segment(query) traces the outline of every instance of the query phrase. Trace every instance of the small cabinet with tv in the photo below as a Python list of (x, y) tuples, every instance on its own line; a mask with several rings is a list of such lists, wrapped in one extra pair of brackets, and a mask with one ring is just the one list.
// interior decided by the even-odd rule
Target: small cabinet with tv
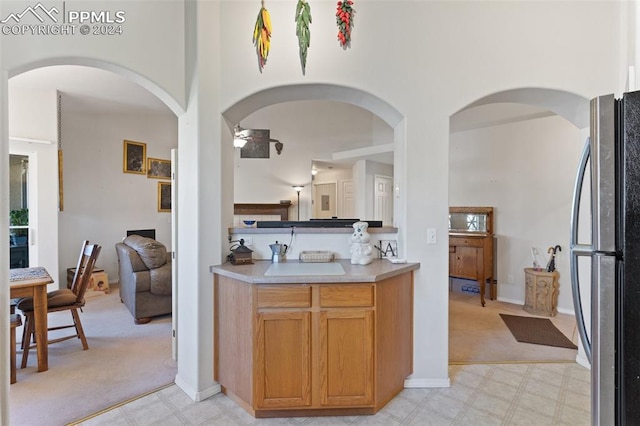
[(494, 259), (495, 237), (493, 230), (493, 207), (450, 207), (449, 220), (449, 277), (459, 278), (477, 281), (480, 292), (480, 299), (482, 306), (485, 306), (485, 290), (487, 281), (490, 286), (490, 299), (495, 300), (497, 293), (497, 285), (494, 281)]

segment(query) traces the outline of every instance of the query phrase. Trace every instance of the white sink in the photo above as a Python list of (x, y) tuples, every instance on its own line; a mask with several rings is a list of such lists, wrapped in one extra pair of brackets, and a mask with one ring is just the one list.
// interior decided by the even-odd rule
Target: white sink
[(278, 263), (274, 263), (269, 267), (265, 273), (265, 276), (315, 276), (320, 275), (329, 276), (344, 275), (345, 273), (344, 269), (340, 263), (335, 263), (331, 262), (325, 263), (293, 263), (282, 262)]

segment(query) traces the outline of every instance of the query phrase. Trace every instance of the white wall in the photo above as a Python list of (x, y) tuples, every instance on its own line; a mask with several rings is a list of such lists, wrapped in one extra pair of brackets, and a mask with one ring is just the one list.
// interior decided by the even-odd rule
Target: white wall
[[(117, 70), (124, 75), (148, 88), (162, 99), (175, 111), (184, 106), (186, 95), (184, 57), (185, 43), (184, 16), (184, 2), (180, 0), (140, 1), (106, 0), (102, 1), (80, 0), (66, 4), (66, 10), (105, 11), (114, 14), (118, 10), (124, 11), (126, 20), (122, 25), (122, 34), (106, 36), (76, 34), (72, 36), (59, 35), (45, 36), (34, 35), (4, 36), (6, 42), (3, 46), (2, 57), (3, 68), (11, 71), (10, 76), (42, 65), (79, 64)], [(19, 13), (29, 6), (34, 6), (34, 2), (3, 0), (0, 5), (0, 14), (3, 19), (11, 13)], [(27, 15), (20, 24), (41, 24), (35, 18)], [(61, 13), (63, 9), (61, 3), (53, 2), (45, 6), (56, 6)]]
[(57, 130), (57, 94), (55, 90), (18, 88), (13, 87), (9, 93), (9, 131), (10, 137), (33, 139), (53, 142), (56, 146), (58, 137)]
[(31, 241), (38, 244), (30, 246), (29, 259), (32, 266), (44, 266), (56, 282), (47, 286), (50, 291), (58, 287), (58, 251), (50, 249), (58, 246), (58, 222), (57, 213), (58, 209), (57, 158), (57, 93), (53, 90), (33, 90), (13, 88), (9, 94), (9, 122), (8, 129), (10, 137), (32, 139), (51, 142), (51, 144), (32, 143), (14, 140), (10, 143), (9, 152), (15, 154), (28, 155), (30, 160), (29, 169), (30, 187), (31, 191), (29, 195)]
[[(298, 229), (292, 236), (288, 228), (279, 232), (262, 232), (258, 233), (252, 232), (243, 232), (242, 228), (236, 228), (231, 235), (233, 240), (244, 239), (246, 246), (253, 250), (252, 256), (253, 260), (271, 260), (272, 251), (269, 246), (276, 242), (287, 245), (286, 260), (298, 260), (301, 251), (326, 250), (331, 251), (335, 259), (351, 259), (351, 232), (348, 230), (344, 232), (315, 233), (311, 230), (307, 231)], [(380, 246), (380, 241), (397, 240), (397, 235), (392, 228), (369, 228), (371, 246)], [(375, 259), (378, 255), (379, 251), (372, 247)]]
[(581, 136), (580, 130), (559, 116), (544, 118), (468, 131), (452, 133), (450, 140), (449, 196), (451, 206), (494, 206), (494, 226), (497, 239), (497, 274), (499, 299), (520, 304), (524, 303), (524, 268), (532, 266), (531, 247), (536, 248), (540, 254), (540, 262), (544, 268), (548, 259), (547, 247), (560, 245), (563, 250), (557, 253), (556, 266), (560, 274), (559, 310), (572, 313), (573, 309), (569, 270), (569, 226), (572, 203), (573, 185), (578, 164), (585, 140)]
[[(249, 96), (263, 90), (320, 83), (361, 91), (351, 102), (376, 111), (391, 106), (401, 114), (401, 122), (395, 130), (394, 141), (400, 147), (402, 168), (394, 171), (400, 185), (396, 201), (400, 243), (406, 246), (408, 260), (422, 262), (415, 276), (414, 372), (410, 386), (447, 386), (448, 380), (447, 242), (441, 237), (436, 245), (424, 245), (427, 227), (434, 227), (441, 236), (446, 233), (449, 202), (449, 116), (475, 100), (502, 90), (526, 87), (554, 88), (589, 98), (602, 93), (618, 92), (625, 86), (620, 67), (626, 67), (626, 51), (621, 53), (620, 40), (625, 34), (620, 2), (500, 2), (478, 1), (444, 2), (386, 1), (359, 3), (351, 47), (342, 50), (335, 39), (335, 1), (314, 2), (313, 43), (309, 52), (306, 76), (300, 72), (297, 45), (289, 1), (268, 3), (275, 30), (269, 61), (262, 73), (257, 70), (255, 49), (249, 37), (259, 5), (252, 1), (173, 1), (123, 2), (93, 1), (83, 5), (89, 9), (119, 5), (128, 9), (127, 37), (103, 39), (75, 37), (2, 37), (0, 60), (2, 89), (8, 74), (18, 72), (36, 62), (75, 60), (97, 63), (108, 62), (126, 76), (130, 70), (147, 78), (147, 82), (184, 103), (187, 112), (180, 118), (179, 165), (179, 273), (180, 303), (178, 376), (180, 386), (199, 398), (212, 389), (212, 344), (211, 280), (207, 265), (223, 261), (227, 225), (231, 220), (233, 197), (229, 195), (233, 174), (229, 131), (223, 131), (219, 114)], [(252, 105), (247, 115), (269, 104), (286, 101), (275, 92), (269, 103)], [(335, 92), (312, 93), (313, 99), (331, 99), (338, 96)], [(1, 16), (16, 8), (13, 2), (1, 2)], [(0, 254), (5, 256), (9, 248), (0, 246)]]
[(277, 104), (258, 110), (241, 121), (241, 128), (270, 129), (270, 137), (281, 141), (284, 145), (282, 153), (277, 155), (273, 142), (270, 147), (270, 159), (240, 158), (240, 149), (236, 149), (234, 160), (235, 169), (234, 173), (235, 203), (277, 203), (281, 200), (292, 200), (291, 217), (297, 217), (297, 193), (293, 190), (292, 185), (306, 185), (300, 194), (300, 220), (308, 220), (312, 215), (311, 166), (313, 160), (331, 160), (332, 153), (370, 146), (379, 143), (391, 143), (393, 136), (392, 129), (369, 111), (356, 106), (338, 102), (326, 101), (301, 101)]
[(66, 286), (66, 268), (75, 267), (81, 242), (86, 239), (101, 245), (102, 249), (97, 265), (108, 273), (110, 283), (118, 281), (118, 261), (114, 245), (125, 237), (127, 230), (142, 229), (156, 229), (156, 239), (171, 250), (171, 228), (170, 213), (157, 211), (158, 182), (169, 180), (151, 179), (141, 174), (123, 173), (123, 140), (129, 140), (146, 143), (147, 157), (170, 160), (170, 149), (177, 147), (178, 130), (177, 119), (173, 114), (160, 115), (102, 114), (78, 112), (74, 105), (74, 100), (62, 96), (62, 148), (64, 156), (64, 210), (59, 215), (60, 239), (59, 243), (60, 261), (60, 282)]
[[(221, 32), (229, 37), (222, 45), (222, 63), (235, 65), (221, 69), (219, 103), (226, 108), (259, 91), (281, 86), (320, 82), (360, 89), (388, 102), (400, 112), (404, 119), (401, 130), (406, 142), (406, 151), (401, 153), (404, 164), (396, 198), (401, 214), (397, 214), (400, 241), (402, 232), (407, 232), (405, 245), (408, 260), (422, 262), (415, 276), (415, 308), (414, 374), (409, 385), (442, 385), (447, 383), (448, 343), (447, 303), (448, 293), (447, 263), (448, 249), (446, 239), (440, 238), (435, 245), (425, 245), (427, 228), (435, 228), (438, 234), (446, 236), (449, 199), (449, 117), (469, 103), (495, 92), (522, 87), (556, 88), (588, 98), (597, 94), (619, 90), (622, 86), (619, 70), (622, 54), (619, 47), (620, 8), (616, 3), (522, 2), (368, 2), (358, 8), (351, 48), (344, 50), (328, 40), (335, 40), (335, 27), (331, 22), (335, 2), (314, 2), (313, 44), (309, 52), (306, 75), (299, 72), (295, 37), (274, 36), (268, 64), (261, 74), (256, 70), (254, 46), (244, 41), (246, 29), (252, 27), (256, 5), (243, 2), (222, 2), (222, 15), (236, 18), (222, 20)], [(286, 29), (290, 24), (289, 4), (276, 2), (269, 5), (274, 28)], [(366, 106), (374, 111), (379, 105), (372, 103)], [(325, 92), (313, 94), (320, 99)], [(354, 182), (359, 178), (354, 171)]]

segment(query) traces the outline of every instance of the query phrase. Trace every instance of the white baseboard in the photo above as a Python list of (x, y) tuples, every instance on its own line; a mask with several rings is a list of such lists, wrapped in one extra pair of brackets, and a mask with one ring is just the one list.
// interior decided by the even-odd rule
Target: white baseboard
[(429, 379), (411, 378), (405, 380), (404, 385), (405, 388), (447, 388), (451, 386), (450, 380), (449, 378), (443, 379)]
[[(511, 299), (502, 297), (498, 297), (497, 300), (502, 302), (514, 304), (519, 305), (524, 305), (525, 302), (522, 300)], [(567, 314), (573, 316), (575, 315), (575, 314), (573, 309), (557, 308), (558, 313)]]
[(198, 391), (189, 386), (185, 381), (181, 379), (179, 375), (176, 375), (175, 382), (176, 385), (192, 399), (196, 402), (202, 401), (208, 398), (221, 392), (221, 384), (215, 383), (211, 386), (205, 389)]
[(575, 316), (575, 313), (573, 309), (570, 309), (558, 308), (558, 313), (567, 314), (573, 316)]
[(501, 302), (509, 303), (519, 305), (524, 305), (524, 301), (520, 300), (511, 299), (502, 297), (497, 297), (497, 300)]

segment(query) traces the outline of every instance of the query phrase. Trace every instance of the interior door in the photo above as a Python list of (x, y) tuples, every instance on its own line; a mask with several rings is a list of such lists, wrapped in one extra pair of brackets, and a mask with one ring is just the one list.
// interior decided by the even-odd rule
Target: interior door
[(393, 178), (388, 176), (375, 175), (374, 181), (375, 189), (374, 219), (383, 221), (383, 225), (393, 225)]
[(342, 210), (340, 214), (340, 218), (353, 218), (355, 214), (354, 211), (354, 203), (353, 184), (353, 180), (343, 180), (342, 183)]
[(323, 183), (321, 184), (314, 184), (314, 218), (323, 219), (328, 219), (337, 216), (337, 209), (336, 202), (337, 198), (336, 193), (336, 183)]
[[(58, 197), (59, 193), (58, 156), (58, 148), (53, 142), (49, 141), (30, 140), (26, 142), (22, 140), (9, 137), (9, 155), (19, 155), (28, 157), (27, 197), (28, 201), (28, 246), (29, 266), (44, 266), (56, 282), (48, 285), (48, 292), (59, 288), (59, 263), (58, 248)], [(66, 283), (66, 279), (60, 279), (61, 282)], [(39, 244), (40, 240), (47, 244)]]

